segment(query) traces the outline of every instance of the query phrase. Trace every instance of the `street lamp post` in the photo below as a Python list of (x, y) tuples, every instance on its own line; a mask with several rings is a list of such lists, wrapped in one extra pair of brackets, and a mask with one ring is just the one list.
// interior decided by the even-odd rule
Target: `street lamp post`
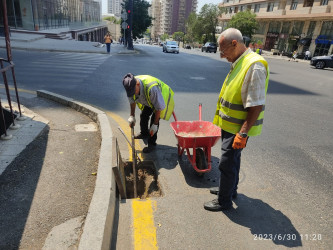
[(133, 17), (133, 0), (129, 0), (129, 28), (128, 33), (129, 31), (128, 38), (128, 45), (127, 49), (129, 50), (133, 50), (134, 49), (133, 46), (132, 33)]

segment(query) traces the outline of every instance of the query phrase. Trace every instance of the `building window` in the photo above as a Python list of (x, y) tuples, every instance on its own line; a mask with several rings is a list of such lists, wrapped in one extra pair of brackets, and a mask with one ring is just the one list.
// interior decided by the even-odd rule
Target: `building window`
[(328, 5), (328, 1), (330, 0), (322, 0), (321, 3), (321, 5)]
[(323, 22), (323, 23), (320, 35), (325, 35), (331, 38), (333, 38), (333, 21), (326, 21), (328, 22)]
[(298, 2), (298, 0), (292, 0), (291, 6), (290, 10), (296, 10)]
[(260, 22), (259, 25), (258, 29), (256, 30), (256, 34), (262, 34), (262, 36), (265, 32), (267, 23), (265, 22)]
[(232, 12), (232, 8), (230, 6), (229, 11), (230, 15)]
[(304, 22), (302, 21), (295, 21), (293, 25), (293, 28), (291, 32), (292, 35), (299, 36), (302, 34), (303, 26), (304, 26)]
[(235, 7), (234, 13), (237, 13), (238, 11), (238, 7)]
[(275, 33), (279, 33), (280, 31), (281, 23), (279, 22), (274, 21), (270, 23), (269, 26), (268, 32)]
[(290, 26), (291, 26), (291, 22), (283, 22), (282, 27), (281, 33), (285, 34), (289, 34)]
[(251, 5), (247, 5), (247, 10), (251, 11), (252, 6)]
[(313, 5), (314, 0), (305, 0), (304, 3), (303, 7), (312, 7)]
[(240, 6), (240, 12), (243, 12), (244, 10), (244, 6)]
[(255, 4), (254, 12), (257, 13), (255, 12), (259, 12), (260, 8), (260, 4)]
[(267, 12), (272, 12), (274, 8), (274, 3), (268, 3), (267, 10)]
[(312, 37), (315, 29), (316, 23), (315, 21), (311, 21), (309, 25), (308, 32), (307, 33), (307, 37)]

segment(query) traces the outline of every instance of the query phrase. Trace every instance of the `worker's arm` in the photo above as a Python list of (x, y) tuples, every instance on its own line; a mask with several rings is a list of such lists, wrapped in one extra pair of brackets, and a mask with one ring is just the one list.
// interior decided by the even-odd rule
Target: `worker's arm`
[(256, 121), (259, 116), (260, 112), (262, 111), (263, 105), (259, 105), (261, 106), (256, 106), (250, 107), (248, 108), (248, 112), (247, 117), (240, 130), (235, 136), (232, 147), (235, 149), (241, 149), (246, 147), (248, 136), (244, 137), (239, 134), (242, 133), (248, 134), (249, 131)]
[(239, 132), (248, 134), (249, 131), (256, 121), (260, 114), (262, 110), (263, 106), (264, 105), (260, 105), (260, 106), (249, 107), (247, 117), (241, 128)]
[(158, 125), (160, 117), (160, 115), (161, 111), (155, 111), (155, 115), (154, 124), (157, 125)]
[(134, 117), (135, 117), (135, 113), (136, 103), (134, 102), (130, 104), (130, 115)]

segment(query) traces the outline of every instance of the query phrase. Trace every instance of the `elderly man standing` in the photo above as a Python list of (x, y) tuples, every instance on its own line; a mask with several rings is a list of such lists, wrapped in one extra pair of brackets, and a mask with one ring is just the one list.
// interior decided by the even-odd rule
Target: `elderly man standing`
[(230, 28), (221, 33), (218, 40), (221, 58), (225, 58), (232, 63), (231, 69), (224, 82), (218, 99), (216, 112), (214, 118), (213, 123), (221, 128), (222, 149), (222, 153), (219, 164), (220, 176), (220, 184), (218, 188), (212, 188), (209, 192), (219, 195), (217, 199), (204, 203), (204, 209), (211, 211), (220, 211), (232, 208), (232, 199), (237, 197), (237, 190), (239, 178), (240, 164), (242, 149), (246, 147), (249, 136), (255, 136), (260, 135), (263, 123), (265, 100), (269, 79), (269, 68), (265, 59), (261, 56), (253, 52), (245, 46), (241, 32), (235, 28)]
[[(136, 122), (135, 115), (135, 111), (136, 103), (141, 110), (140, 121), (140, 133), (133, 138), (138, 139), (143, 139), (148, 138), (148, 146), (143, 149), (143, 153), (149, 153), (155, 149), (157, 137), (157, 133), (159, 126), (159, 119), (169, 120), (174, 108), (174, 101), (173, 97), (174, 93), (170, 87), (162, 81), (150, 75), (138, 75), (134, 77), (130, 72), (123, 77), (123, 85), (127, 93), (130, 104), (130, 116), (128, 120), (130, 127), (134, 127)], [(148, 129), (149, 118), (150, 120), (150, 128)]]

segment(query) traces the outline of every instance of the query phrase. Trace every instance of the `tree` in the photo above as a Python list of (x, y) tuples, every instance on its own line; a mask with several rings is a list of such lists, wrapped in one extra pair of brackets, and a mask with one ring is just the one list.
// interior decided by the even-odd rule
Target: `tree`
[(258, 23), (256, 19), (256, 14), (253, 13), (249, 11), (244, 11), (246, 12), (239, 12), (233, 16), (232, 17), (228, 24), (228, 28), (235, 28), (241, 31), (242, 35), (247, 36), (251, 39), (252, 36), (258, 28), (259, 27)]
[(169, 38), (169, 35), (168, 34), (165, 34), (161, 35), (160, 39), (163, 41), (164, 41)]
[(202, 42), (208, 42), (206, 41), (216, 42), (216, 27), (218, 24), (218, 18), (222, 13), (221, 14), (221, 10), (217, 5), (211, 4), (206, 4), (201, 8), (195, 27), (196, 25), (196, 32), (198, 32), (198, 36), (201, 32), (201, 36), (203, 40)]
[(193, 42), (196, 40), (195, 35), (196, 35), (194, 30), (196, 21), (197, 21), (197, 17), (196, 13), (192, 12), (191, 12), (185, 22), (185, 29), (186, 33), (184, 37), (185, 42), (187, 43), (191, 43), (193, 46)]
[[(133, 17), (132, 30), (133, 39), (142, 38), (143, 38), (143, 36), (147, 30), (147, 28), (151, 26), (152, 22), (152, 17), (149, 16), (148, 12), (148, 8), (151, 7), (150, 3), (144, 0), (132, 0), (133, 2), (133, 14), (132, 12)], [(127, 12), (128, 9), (129, 11), (129, 0), (125, 0), (122, 4), (123, 13), (124, 12), (128, 13)], [(128, 31), (125, 32), (128, 33)]]
[(179, 42), (183, 40), (184, 38), (184, 33), (182, 32), (174, 32), (173, 36), (172, 36), (174, 40), (175, 40)]
[(118, 19), (113, 16), (108, 16), (110, 17), (104, 17), (103, 20), (106, 20), (116, 24), (120, 24), (121, 23), (120, 20), (116, 20)]

